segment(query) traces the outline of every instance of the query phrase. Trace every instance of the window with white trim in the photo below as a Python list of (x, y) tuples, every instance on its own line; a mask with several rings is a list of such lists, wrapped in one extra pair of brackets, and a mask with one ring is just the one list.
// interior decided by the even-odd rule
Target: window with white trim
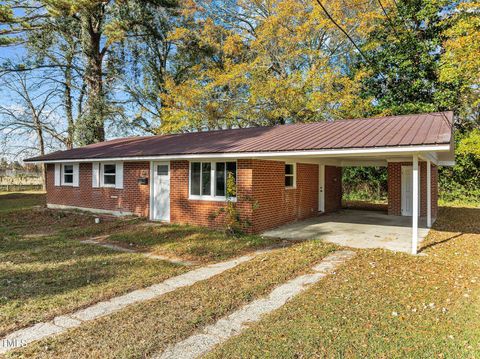
[(74, 168), (73, 164), (62, 164), (62, 185), (73, 185), (74, 179)]
[(295, 164), (293, 163), (285, 163), (285, 187), (288, 188), (295, 188), (296, 186), (296, 171)]
[(190, 162), (190, 198), (195, 199), (218, 200), (226, 200), (227, 182), (228, 176), (232, 175), (236, 182), (237, 162)]
[(116, 183), (116, 164), (114, 163), (102, 163), (101, 166), (102, 166), (102, 170), (103, 186), (106, 187), (115, 187)]

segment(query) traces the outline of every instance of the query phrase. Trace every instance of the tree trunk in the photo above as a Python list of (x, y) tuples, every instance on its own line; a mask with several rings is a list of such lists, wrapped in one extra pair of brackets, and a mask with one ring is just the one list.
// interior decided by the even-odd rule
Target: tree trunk
[(67, 120), (67, 136), (65, 144), (68, 150), (69, 149), (73, 148), (74, 138), (75, 125), (73, 117), (73, 110), (71, 89), (72, 83), (72, 63), (73, 59), (70, 55), (67, 60), (67, 65), (64, 73), (65, 79), (64, 99), (65, 103), (65, 108)]
[(103, 5), (98, 5), (96, 9), (82, 17), (84, 40), (84, 53), (87, 63), (86, 67), (85, 80), (87, 87), (87, 91), (86, 114), (82, 117), (81, 126), (77, 126), (77, 135), (79, 143), (83, 145), (104, 141), (105, 139), (104, 124), (107, 111), (106, 110), (105, 95), (103, 89), (103, 74), (102, 69), (104, 53), (101, 49), (101, 30), (104, 13)]

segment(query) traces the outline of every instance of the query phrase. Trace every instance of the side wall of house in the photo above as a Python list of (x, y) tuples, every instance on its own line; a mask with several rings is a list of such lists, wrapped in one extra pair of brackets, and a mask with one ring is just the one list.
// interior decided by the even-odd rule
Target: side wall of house
[(79, 187), (65, 186), (55, 186), (54, 180), (55, 172), (55, 164), (47, 164), (47, 204), (61, 205), (103, 210), (133, 213), (140, 216), (148, 216), (149, 212), (149, 196), (150, 190), (149, 185), (141, 185), (136, 182), (139, 177), (150, 177), (150, 167), (149, 162), (124, 162), (123, 185), (123, 189), (107, 188), (92, 188), (92, 163), (81, 163), (79, 167)]
[[(314, 216), (318, 213), (318, 165), (297, 163), (296, 168), (296, 188), (285, 188), (285, 162), (275, 161), (240, 159), (237, 162), (237, 209), (244, 223), (250, 223), (245, 229), (249, 232), (257, 233), (289, 222)], [(171, 221), (177, 223), (201, 225), (217, 228), (222, 226), (223, 215), (211, 216), (225, 206), (224, 202), (189, 199), (189, 161), (171, 161), (171, 198), (170, 202), (171, 214)]]
[[(316, 216), (318, 212), (318, 164), (296, 163), (296, 188), (285, 188), (285, 162), (277, 161), (239, 159), (237, 163), (237, 206), (240, 216), (248, 226), (247, 231), (256, 233), (294, 221)], [(106, 188), (92, 188), (92, 163), (80, 163), (78, 187), (54, 185), (54, 164), (47, 165), (47, 203), (52, 204), (122, 212), (130, 212), (144, 217), (149, 217), (150, 185), (141, 185), (136, 182), (141, 177), (150, 177), (150, 162), (124, 162), (124, 189)], [(225, 207), (225, 202), (189, 199), (189, 162), (184, 160), (170, 162), (170, 218), (172, 223), (200, 225), (215, 228), (221, 228), (223, 220), (223, 215), (219, 210)], [(327, 213), (341, 208), (341, 167), (325, 166), (325, 207)]]
[(285, 188), (285, 162), (261, 160), (253, 160), (253, 199), (257, 202), (258, 206), (253, 212), (253, 232), (260, 232), (290, 222), (311, 217), (317, 215), (318, 211), (318, 165), (312, 164), (296, 163), (296, 184), (295, 188)]
[[(173, 223), (206, 226), (217, 228), (221, 226), (221, 216), (211, 216), (221, 208), (225, 206), (225, 202), (189, 199), (189, 161), (182, 160), (180, 161), (170, 161), (170, 221)], [(238, 165), (240, 167), (240, 160)]]
[[(412, 166), (412, 162), (388, 162), (388, 215), (401, 215), (401, 170), (402, 166)], [(420, 216), (427, 216), (427, 166), (426, 162), (419, 162), (420, 176), (420, 186), (419, 190), (420, 196)], [(432, 164), (431, 171), (431, 196), (432, 218), (436, 218), (438, 211), (438, 167)]]

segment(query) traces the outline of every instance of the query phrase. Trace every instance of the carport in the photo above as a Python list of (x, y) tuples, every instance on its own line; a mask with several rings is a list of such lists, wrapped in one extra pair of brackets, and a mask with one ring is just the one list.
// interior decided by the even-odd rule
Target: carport
[[(264, 233), (265, 236), (281, 238), (291, 240), (308, 240), (317, 239), (343, 246), (358, 248), (380, 248), (400, 252), (412, 253), (412, 218), (403, 216), (392, 216), (380, 211), (352, 210), (340, 210), (340, 211), (289, 224)], [(419, 217), (417, 233), (419, 244), (426, 237), (429, 231), (425, 217)]]
[[(454, 165), (453, 112), (437, 113), (391, 117), (379, 119), (359, 120), (355, 123), (346, 120), (327, 133), (322, 134), (326, 149), (293, 153), (288, 157), (279, 157), (275, 160), (293, 163), (305, 163), (318, 164), (318, 216), (314, 215), (313, 211), (296, 222), (268, 230), (265, 235), (294, 239), (321, 238), (339, 244), (362, 248), (384, 248), (417, 254), (419, 242), (428, 234), (428, 230), (435, 221), (438, 210), (438, 167)], [(342, 167), (383, 167), (387, 168), (388, 188), (388, 209), (386, 213), (342, 210)], [(327, 149), (332, 146), (340, 148)]]

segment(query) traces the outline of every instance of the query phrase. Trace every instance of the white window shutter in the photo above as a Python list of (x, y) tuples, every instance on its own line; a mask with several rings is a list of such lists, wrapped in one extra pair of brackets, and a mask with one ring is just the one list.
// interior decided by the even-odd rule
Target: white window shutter
[(75, 187), (79, 187), (79, 165), (78, 163), (74, 163), (73, 166), (73, 181), (72, 185)]
[(117, 163), (116, 164), (116, 175), (115, 188), (119, 189), (123, 189), (123, 162), (119, 162)]
[(58, 163), (55, 164), (54, 179), (54, 185), (56, 186), (60, 186), (61, 182), (61, 165)]
[(93, 162), (92, 165), (92, 187), (96, 188), (99, 187), (100, 183), (100, 163), (96, 162)]

